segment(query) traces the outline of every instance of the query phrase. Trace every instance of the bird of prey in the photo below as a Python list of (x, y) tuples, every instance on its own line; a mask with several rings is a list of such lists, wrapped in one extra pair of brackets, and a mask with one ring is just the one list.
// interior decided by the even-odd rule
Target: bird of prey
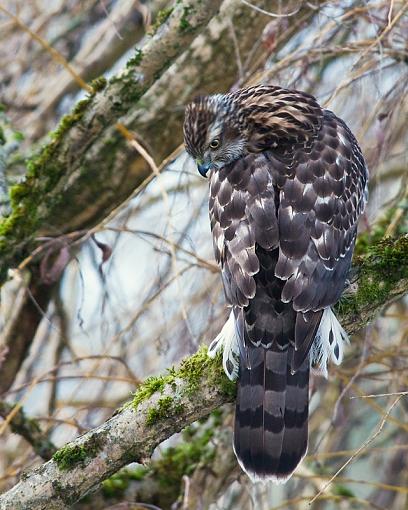
[(199, 97), (186, 107), (184, 127), (185, 150), (196, 160), (200, 174), (209, 177), (209, 211), (215, 256), (220, 267), (226, 300), (231, 310), (230, 317), (208, 349), (211, 357), (223, 347), (223, 365), (228, 377), (238, 380), (234, 435), (234, 450), (240, 465), (253, 481), (266, 480), (282, 483), (289, 478), (306, 453), (308, 438), (309, 370), (313, 370), (327, 377), (327, 361), (340, 364), (347, 336), (331, 309), (343, 292), (353, 253), (358, 220), (366, 204), (368, 172), (360, 147), (347, 125), (333, 113), (319, 106), (315, 98), (304, 92), (266, 85), (259, 85), (230, 93)]

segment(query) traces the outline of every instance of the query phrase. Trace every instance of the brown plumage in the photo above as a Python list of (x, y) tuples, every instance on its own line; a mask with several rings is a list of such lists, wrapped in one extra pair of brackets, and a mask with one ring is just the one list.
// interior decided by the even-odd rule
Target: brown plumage
[(210, 176), (209, 210), (216, 260), (221, 267), (226, 299), (232, 310), (233, 330), (229, 321), (209, 350), (213, 353), (225, 342), (224, 367), (231, 378), (238, 369), (235, 365), (238, 351), (239, 366), (234, 448), (241, 466), (254, 479), (287, 480), (305, 453), (307, 448), (308, 384), (310, 363), (326, 375), (328, 358), (337, 363), (341, 361), (345, 334), (329, 308), (340, 299), (350, 265), (359, 218), (364, 208), (367, 191), (367, 169), (357, 142), (345, 123), (329, 111), (321, 108), (313, 97), (305, 93), (273, 86), (260, 85), (232, 93), (198, 98), (187, 107), (184, 128), (186, 150), (196, 159), (201, 174)]

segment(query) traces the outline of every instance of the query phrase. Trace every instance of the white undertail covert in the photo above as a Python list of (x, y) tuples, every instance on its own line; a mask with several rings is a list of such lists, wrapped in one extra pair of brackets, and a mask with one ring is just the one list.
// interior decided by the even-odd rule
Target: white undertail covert
[(228, 319), (220, 332), (217, 336), (211, 343), (208, 350), (208, 356), (211, 358), (215, 358), (216, 354), (223, 348), (223, 367), (226, 374), (231, 381), (236, 380), (238, 376), (239, 362), (239, 345), (236, 331), (235, 320), (233, 311), (231, 311)]
[(345, 348), (345, 344), (349, 344), (349, 339), (347, 334), (339, 322), (332, 309), (329, 307), (324, 310), (322, 318), (311, 349), (311, 356), (310, 356), (313, 372), (328, 378), (328, 372), (327, 367), (328, 361), (332, 361), (334, 364), (338, 365), (342, 362)]
[[(314, 373), (328, 378), (328, 362), (330, 361), (337, 365), (341, 363), (343, 359), (345, 348), (345, 344), (349, 344), (349, 339), (347, 334), (339, 322), (332, 309), (329, 307), (324, 310), (320, 324), (310, 351), (311, 366)], [(238, 376), (239, 364), (239, 342), (236, 330), (235, 320), (233, 311), (231, 311), (228, 319), (220, 332), (217, 336), (211, 343), (208, 350), (208, 356), (213, 359), (222, 348), (223, 352), (223, 367), (226, 374), (231, 381), (236, 380)]]

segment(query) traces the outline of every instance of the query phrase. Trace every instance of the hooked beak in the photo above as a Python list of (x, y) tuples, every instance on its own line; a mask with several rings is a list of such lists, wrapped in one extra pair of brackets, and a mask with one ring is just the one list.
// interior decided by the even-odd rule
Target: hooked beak
[(202, 160), (196, 160), (198, 170), (200, 174), (204, 177), (206, 177), (206, 175), (211, 166), (211, 162), (205, 163), (204, 164)]

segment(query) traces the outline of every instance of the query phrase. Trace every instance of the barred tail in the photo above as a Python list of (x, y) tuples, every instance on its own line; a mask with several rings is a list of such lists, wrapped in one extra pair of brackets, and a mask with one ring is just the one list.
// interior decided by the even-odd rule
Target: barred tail
[(289, 478), (306, 453), (308, 437), (308, 413), (309, 357), (308, 355), (295, 374), (291, 373), (292, 346), (282, 351), (268, 349), (247, 345), (247, 359), (241, 359), (236, 408), (234, 439), (234, 450), (241, 466), (253, 481), (270, 480), (276, 483), (283, 483)]

